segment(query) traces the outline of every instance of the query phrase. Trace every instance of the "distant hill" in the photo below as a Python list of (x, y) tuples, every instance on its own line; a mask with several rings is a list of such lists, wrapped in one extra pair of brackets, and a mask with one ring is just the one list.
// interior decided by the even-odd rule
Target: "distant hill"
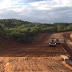
[(15, 19), (0, 19), (0, 24), (2, 24), (6, 26), (7, 27), (11, 27), (20, 26), (24, 24), (31, 24), (31, 22), (24, 21)]
[(7, 37), (6, 38), (14, 40), (20, 42), (28, 43), (29, 42), (33, 42), (34, 41), (36, 36), (40, 33), (47, 33), (45, 32), (50, 33), (61, 32), (72, 31), (72, 23), (57, 23), (51, 24), (43, 23), (45, 24), (41, 23), (33, 23), (26, 21), (19, 20), (15, 19), (0, 19), (0, 35)]

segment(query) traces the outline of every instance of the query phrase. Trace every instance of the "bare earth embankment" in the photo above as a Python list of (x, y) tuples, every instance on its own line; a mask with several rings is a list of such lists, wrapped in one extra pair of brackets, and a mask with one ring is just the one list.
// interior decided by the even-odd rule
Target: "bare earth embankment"
[(62, 47), (62, 45), (55, 47), (49, 47), (48, 45), (48, 41), (52, 39), (53, 38), (59, 38), (62, 43), (64, 40), (62, 33), (56, 33), (51, 35), (46, 33), (42, 34), (41, 33), (40, 37), (37, 38), (36, 42), (35, 42), (32, 44), (21, 44), (12, 42), (8, 40), (4, 40), (4, 38), (0, 44), (0, 72), (72, 72), (72, 69), (68, 67), (62, 62), (62, 57), (61, 59), (60, 55), (68, 55), (66, 50)]

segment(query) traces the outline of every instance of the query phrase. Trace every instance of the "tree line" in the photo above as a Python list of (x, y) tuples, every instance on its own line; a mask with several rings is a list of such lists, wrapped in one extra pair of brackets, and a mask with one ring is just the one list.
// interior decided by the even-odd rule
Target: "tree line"
[(52, 24), (42, 23), (34, 23), (20, 20), (14, 19), (1, 19), (0, 22), (0, 35), (4, 36), (8, 39), (11, 39), (16, 41), (19, 42), (27, 43), (32, 42), (34, 41), (36, 36), (41, 33), (47, 33), (45, 32), (49, 33), (60, 32), (72, 31), (72, 23), (56, 23)]

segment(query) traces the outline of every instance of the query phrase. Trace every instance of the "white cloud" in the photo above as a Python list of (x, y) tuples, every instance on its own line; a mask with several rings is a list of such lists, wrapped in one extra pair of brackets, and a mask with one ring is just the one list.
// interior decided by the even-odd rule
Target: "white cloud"
[(72, 7), (72, 1), (70, 0), (49, 0), (45, 1), (33, 2), (29, 3), (29, 4), (37, 9), (44, 10), (48, 10), (58, 7)]
[(4, 0), (0, 1), (0, 9), (4, 9), (5, 8), (16, 11), (17, 13), (17, 11), (20, 12), (24, 9), (27, 8), (29, 8), (41, 10), (50, 10), (57, 7), (72, 7), (72, 0), (44, 0), (40, 1), (42, 0), (38, 1), (39, 0), (32, 2), (31, 0), (31, 2), (27, 4), (28, 3), (24, 4), (26, 3), (22, 0)]
[(0, 9), (11, 7), (11, 0), (4, 0), (0, 2)]
[(21, 0), (4, 0), (0, 1), (0, 9), (2, 9), (7, 8), (7, 9), (11, 7), (11, 8), (14, 7), (18, 7), (16, 5), (20, 6), (19, 5)]
[(25, 4), (24, 0), (1, 0), (3, 1), (0, 0), (0, 18), (15, 18), (19, 19), (26, 20), (34, 22), (52, 22), (56, 21), (54, 22), (59, 21), (72, 21), (71, 19), (72, 15), (72, 0), (41, 0), (43, 1), (39, 0), (40, 1), (36, 0), (34, 0), (32, 3), (32, 0), (30, 0), (27, 4), (27, 1)]

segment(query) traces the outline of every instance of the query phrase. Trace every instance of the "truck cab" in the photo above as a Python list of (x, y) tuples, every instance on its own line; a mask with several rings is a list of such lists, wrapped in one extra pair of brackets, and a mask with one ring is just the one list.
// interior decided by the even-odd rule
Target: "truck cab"
[(56, 45), (56, 43), (53, 39), (50, 43), (49, 41), (49, 47), (55, 47)]

